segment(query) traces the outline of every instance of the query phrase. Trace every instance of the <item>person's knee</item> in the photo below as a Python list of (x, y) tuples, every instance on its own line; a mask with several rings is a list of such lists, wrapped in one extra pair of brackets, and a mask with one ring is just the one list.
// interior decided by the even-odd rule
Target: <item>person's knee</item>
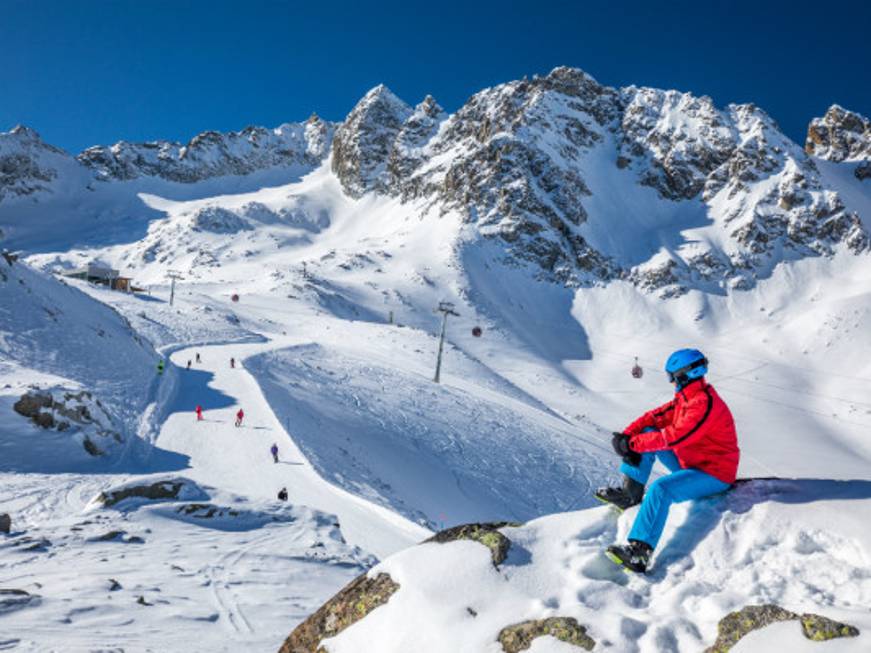
[(661, 477), (649, 485), (645, 498), (650, 497), (650, 499), (661, 503), (670, 503), (675, 500), (669, 488), (668, 477)]

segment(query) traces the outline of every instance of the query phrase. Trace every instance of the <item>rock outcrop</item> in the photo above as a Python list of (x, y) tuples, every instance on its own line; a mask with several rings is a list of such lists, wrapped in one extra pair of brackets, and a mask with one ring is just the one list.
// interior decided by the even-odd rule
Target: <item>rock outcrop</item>
[(332, 151), (332, 168), (347, 193), (353, 197), (358, 197), (369, 191), (389, 192), (388, 164), (393, 155), (395, 145), (405, 122), (413, 117), (412, 109), (398, 98), (385, 85), (380, 85), (367, 93), (358, 103), (336, 131)]
[(68, 433), (79, 437), (85, 450), (92, 456), (103, 456), (105, 443), (112, 441), (119, 444), (123, 440), (113, 418), (100, 401), (86, 390), (75, 391), (55, 389), (51, 390), (29, 390), (13, 406), (13, 410), (30, 420), (39, 427)]
[(509, 526), (521, 526), (517, 522), (493, 522), (491, 523), (476, 523), (462, 525), (442, 530), (425, 542), (445, 543), (462, 540), (476, 541), (490, 549), (491, 557), (494, 567), (498, 567), (506, 558), (511, 544), (510, 540), (497, 529)]
[(803, 634), (812, 641), (824, 641), (840, 637), (855, 637), (860, 633), (855, 627), (834, 621), (816, 614), (798, 614), (771, 604), (765, 605), (751, 605), (727, 615), (718, 623), (718, 637), (714, 645), (706, 649), (705, 653), (726, 653), (747, 634), (776, 622), (796, 620), (800, 622)]
[(596, 642), (586, 634), (586, 628), (578, 623), (576, 619), (568, 617), (553, 617), (544, 619), (527, 621), (504, 628), (499, 634), (498, 639), (505, 653), (516, 653), (530, 648), (534, 639), (538, 637), (548, 635), (567, 643), (589, 651), (593, 650)]
[(48, 189), (50, 185), (59, 175), (56, 164), (59, 160), (72, 159), (64, 151), (43, 142), (37, 132), (19, 124), (9, 132), (0, 133), (0, 202), (7, 198), (26, 196)]
[(344, 588), (316, 612), (295, 628), (280, 649), (279, 653), (320, 653), (325, 650), (321, 647), (322, 640), (335, 636), (370, 613), (378, 607), (386, 603), (400, 587), (388, 574), (381, 573), (371, 578), (366, 574), (362, 574)]
[(847, 110), (837, 105), (832, 105), (823, 117), (814, 119), (809, 126), (805, 147), (807, 153), (830, 161), (839, 162), (850, 160), (871, 160), (871, 121), (860, 114)]
[(208, 495), (195, 483), (189, 479), (181, 477), (156, 480), (149, 483), (136, 482), (124, 485), (101, 492), (91, 503), (104, 507), (112, 507), (130, 499), (138, 499), (148, 501), (198, 500), (207, 499)]

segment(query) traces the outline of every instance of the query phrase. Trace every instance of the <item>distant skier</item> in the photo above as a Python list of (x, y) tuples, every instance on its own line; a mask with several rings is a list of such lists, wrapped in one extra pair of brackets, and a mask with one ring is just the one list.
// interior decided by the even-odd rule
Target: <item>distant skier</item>
[(235, 368), (235, 360), (232, 356), (230, 359), (230, 366), (231, 368)]
[[(601, 501), (615, 505), (622, 510), (640, 503), (640, 508), (628, 537), (628, 544), (608, 546), (605, 554), (614, 562), (634, 572), (644, 573), (662, 534), (671, 504), (704, 497), (726, 491), (736, 478), (740, 454), (734, 422), (728, 407), (704, 378), (709, 362), (699, 350), (685, 349), (674, 352), (668, 359), (665, 368), (669, 381), (675, 385), (675, 399), (646, 413), (626, 427), (622, 433), (613, 433), (612, 446), (623, 459), (620, 470), (624, 475), (623, 487), (600, 488), (594, 495)], [(646, 494), (644, 490), (654, 462), (658, 459), (671, 473), (652, 482)]]
[(282, 501), (287, 501), (288, 499), (288, 492), (286, 488), (287, 487), (282, 487), (280, 491), (278, 493), (278, 499)]
[(160, 359), (157, 364), (157, 371), (158, 375), (162, 375), (164, 371), (165, 365), (164, 360)]
[(191, 362), (190, 358), (187, 362), (187, 369), (189, 370), (191, 367)]
[(271, 445), (270, 451), (273, 457), (274, 463), (278, 463), (279, 462), (278, 455), (278, 449), (277, 444), (273, 443), (272, 447)]
[(201, 363), (201, 358), (199, 353), (197, 352), (195, 356), (195, 359), (197, 363)]
[(202, 406), (198, 404), (196, 407), (195, 411), (197, 416), (197, 421), (202, 421), (203, 419), (203, 411)]
[(240, 408), (236, 414), (236, 418), (235, 425), (237, 427), (241, 427), (244, 416), (244, 412), (242, 408)]

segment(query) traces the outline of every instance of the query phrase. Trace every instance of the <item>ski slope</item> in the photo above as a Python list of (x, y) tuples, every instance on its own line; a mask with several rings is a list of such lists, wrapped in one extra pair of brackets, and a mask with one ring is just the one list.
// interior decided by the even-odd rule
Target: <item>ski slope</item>
[[(266, 343), (196, 347), (177, 351), (170, 357), (173, 363), (181, 368), (179, 388), (170, 411), (157, 439), (158, 446), (189, 456), (192, 469), (188, 476), (199, 482), (218, 486), (239, 494), (260, 500), (275, 500), (279, 489), (286, 486), (291, 503), (305, 505), (337, 516), (343, 534), (348, 542), (381, 558), (421, 540), (429, 534), (428, 530), (406, 520), (389, 510), (373, 504), (326, 482), (313, 468), (271, 410), (255, 381), (243, 367), (246, 358), (278, 346), (276, 342)], [(280, 463), (274, 464), (269, 450), (273, 443), (278, 444)], [(244, 409), (245, 417), (241, 427), (235, 427), (235, 415), (240, 407)], [(203, 407), (204, 421), (197, 422), (193, 409), (199, 404)], [(197, 352), (201, 355), (202, 364), (193, 363), (190, 370), (186, 369), (187, 360), (195, 361)], [(236, 368), (230, 368), (230, 358), (237, 360)]]

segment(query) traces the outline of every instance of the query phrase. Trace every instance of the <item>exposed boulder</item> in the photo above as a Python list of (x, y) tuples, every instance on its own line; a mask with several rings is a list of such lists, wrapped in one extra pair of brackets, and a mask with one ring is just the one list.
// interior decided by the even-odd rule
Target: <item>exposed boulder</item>
[(90, 504), (105, 507), (113, 507), (129, 499), (138, 499), (148, 501), (165, 501), (208, 498), (208, 496), (197, 484), (190, 480), (182, 477), (162, 479), (150, 483), (134, 482), (101, 492)]
[(547, 619), (525, 621), (505, 628), (498, 634), (498, 639), (505, 653), (516, 653), (530, 648), (534, 639), (538, 637), (549, 635), (561, 641), (571, 644), (589, 651), (595, 646), (595, 641), (586, 634), (586, 628), (578, 623), (576, 619), (569, 617), (552, 617)]
[[(79, 439), (84, 449), (92, 456), (102, 456), (112, 442), (119, 443), (123, 439), (113, 417), (106, 409), (102, 403), (89, 392), (84, 390), (73, 391), (59, 388), (48, 390), (30, 389), (13, 406), (13, 410), (28, 418), (39, 427), (46, 429), (54, 429), (60, 432), (68, 432)], [(98, 442), (106, 443), (101, 447)]]
[(6, 513), (2, 513), (0, 516), (0, 533), (8, 534), (11, 530), (11, 519), (10, 515)]
[(493, 565), (497, 566), (505, 560), (511, 544), (510, 540), (497, 529), (510, 526), (520, 526), (521, 524), (513, 522), (494, 522), (492, 523), (477, 523), (462, 525), (443, 530), (427, 540), (426, 542), (446, 543), (461, 540), (469, 540), (477, 542), (490, 549)]
[(366, 574), (362, 574), (344, 588), (316, 612), (296, 627), (281, 647), (279, 653), (319, 653), (324, 650), (320, 645), (323, 640), (338, 634), (367, 615), (376, 608), (386, 603), (400, 587), (388, 574), (381, 573), (372, 578)]
[(749, 633), (774, 623), (795, 620), (800, 621), (803, 634), (809, 639), (816, 641), (823, 641), (839, 637), (857, 637), (859, 633), (857, 628), (814, 614), (798, 614), (772, 604), (750, 605), (738, 611), (730, 613), (718, 623), (718, 637), (714, 645), (706, 649), (705, 653), (726, 653), (742, 638)]

